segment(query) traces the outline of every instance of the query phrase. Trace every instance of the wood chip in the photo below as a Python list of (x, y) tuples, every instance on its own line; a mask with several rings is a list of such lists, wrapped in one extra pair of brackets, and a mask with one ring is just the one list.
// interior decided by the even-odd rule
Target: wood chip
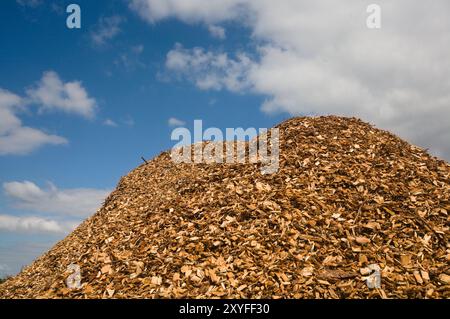
[(419, 285), (423, 284), (423, 280), (421, 276), (419, 270), (418, 272), (417, 270), (413, 272), (414, 277), (418, 284), (421, 284)]
[(356, 237), (356, 241), (358, 244), (365, 245), (371, 242), (369, 238), (363, 237)]
[(450, 284), (450, 275), (445, 274), (441, 274), (440, 276), (439, 274), (439, 281), (442, 283), (447, 285)]

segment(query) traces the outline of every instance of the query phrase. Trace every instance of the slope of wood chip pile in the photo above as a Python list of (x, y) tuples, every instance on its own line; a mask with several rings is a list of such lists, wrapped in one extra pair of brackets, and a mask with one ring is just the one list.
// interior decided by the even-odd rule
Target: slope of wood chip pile
[[(277, 126), (280, 130), (280, 170), (276, 174), (262, 175), (257, 164), (174, 164), (167, 152), (142, 165), (120, 180), (116, 190), (107, 198), (102, 208), (67, 237), (16, 276), (0, 285), (0, 297), (5, 298), (330, 298), (450, 298), (449, 243), (450, 165), (384, 131), (379, 130), (357, 119), (331, 117), (293, 118)], [(72, 263), (81, 266), (82, 288), (70, 289), (66, 287), (67, 267)], [(377, 264), (381, 270), (381, 288), (369, 288), (366, 283), (367, 266)]]

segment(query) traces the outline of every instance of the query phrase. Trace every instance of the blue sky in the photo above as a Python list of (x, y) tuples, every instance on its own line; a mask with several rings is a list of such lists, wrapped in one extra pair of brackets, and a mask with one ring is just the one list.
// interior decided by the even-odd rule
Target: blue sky
[[(382, 28), (375, 31), (366, 27), (368, 2), (351, 0), (344, 7), (332, 1), (271, 1), (219, 0), (204, 2), (197, 0), (133, 0), (97, 1), (7, 0), (0, 3), (0, 145), (0, 274), (15, 273), (63, 237), (79, 222), (94, 212), (108, 192), (114, 188), (120, 177), (141, 163), (141, 155), (149, 159), (174, 145), (170, 138), (174, 122), (192, 127), (194, 119), (201, 119), (206, 127), (270, 127), (291, 116), (333, 114), (358, 117), (389, 130), (445, 159), (450, 159), (449, 104), (450, 100), (449, 21), (445, 15), (449, 8), (447, 1), (436, 1), (433, 7), (423, 7), (420, 1), (379, 1), (382, 11)], [(81, 8), (81, 29), (67, 29), (65, 6), (76, 2)]]

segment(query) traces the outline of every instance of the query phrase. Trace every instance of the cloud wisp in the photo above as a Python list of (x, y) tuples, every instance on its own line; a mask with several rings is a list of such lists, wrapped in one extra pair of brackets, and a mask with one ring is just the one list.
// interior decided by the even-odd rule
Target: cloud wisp
[(108, 118), (103, 121), (103, 125), (111, 127), (118, 127), (118, 124), (113, 120)]
[(144, 46), (141, 44), (137, 44), (139, 45), (132, 46), (126, 51), (122, 53), (115, 59), (114, 64), (122, 67), (127, 71), (132, 71), (138, 69), (143, 69), (148, 66), (141, 60), (141, 56), (144, 50)]
[(41, 80), (33, 87), (27, 90), (27, 94), (31, 100), (31, 102), (40, 105), (40, 112), (51, 111), (61, 111), (67, 113), (76, 114), (86, 118), (93, 118), (95, 114), (96, 104), (96, 100), (90, 97), (80, 81), (73, 81), (64, 83), (55, 71), (46, 71), (43, 75)]
[(23, 7), (26, 7), (35, 8), (39, 6), (43, 3), (42, 0), (16, 0), (17, 4), (18, 4)]
[(222, 39), (222, 40), (226, 38), (226, 31), (223, 27), (215, 25), (208, 25), (208, 30), (211, 36), (215, 38)]
[(174, 127), (183, 126), (187, 123), (185, 121), (178, 119), (174, 117), (170, 117), (172, 118), (169, 118), (168, 123), (169, 127)]
[(98, 22), (94, 29), (91, 31), (90, 36), (92, 44), (96, 47), (101, 47), (105, 46), (108, 42), (117, 36), (121, 31), (121, 24), (126, 20), (122, 17), (117, 15), (112, 15), (114, 16), (101, 17)]

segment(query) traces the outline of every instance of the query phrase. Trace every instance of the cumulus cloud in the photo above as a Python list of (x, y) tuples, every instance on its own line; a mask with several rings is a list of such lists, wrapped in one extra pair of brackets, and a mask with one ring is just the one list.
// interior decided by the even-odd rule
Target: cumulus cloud
[(185, 121), (178, 119), (174, 117), (171, 117), (170, 119), (169, 117), (168, 124), (171, 128), (172, 127), (182, 126), (186, 124)]
[(80, 81), (73, 81), (64, 83), (55, 71), (48, 71), (43, 74), (42, 79), (33, 87), (27, 90), (27, 93), (32, 102), (40, 105), (40, 111), (51, 111), (55, 110), (80, 115), (87, 118), (93, 118), (95, 114), (96, 104), (96, 100), (90, 97)]
[(62, 233), (67, 232), (74, 229), (76, 225), (68, 223), (61, 223), (54, 220), (46, 219), (39, 217), (34, 216), (26, 217), (20, 217), (12, 215), (4, 215), (0, 214), (0, 230), (7, 231), (16, 232), (39, 233)]
[(242, 7), (245, 3), (241, 0), (216, 0), (212, 1), (194, 0), (133, 0), (129, 3), (132, 10), (133, 10), (144, 19), (150, 23), (154, 23), (162, 19), (170, 17), (175, 17), (186, 22), (215, 22), (237, 17), (238, 16), (245, 13)]
[(0, 122), (0, 135), (8, 131), (13, 128), (21, 125), (20, 121), (14, 113), (14, 111), (18, 111), (22, 103), (22, 99), (21, 97), (6, 90), (0, 89)]
[(0, 88), (0, 155), (8, 155), (12, 154), (19, 155), (27, 154), (45, 145), (57, 145), (66, 144), (67, 140), (65, 138), (55, 135), (48, 134), (40, 130), (23, 125), (17, 114), (22, 110), (24, 101), (21, 97), (10, 92)]
[(69, 113), (77, 114), (87, 118), (94, 117), (96, 105), (95, 99), (89, 97), (86, 90), (79, 81), (74, 81), (65, 83), (61, 80), (56, 72), (50, 71), (46, 71), (39, 82), (26, 91), (27, 97), (21, 97), (6, 90), (0, 88), (0, 155), (22, 155), (27, 154), (47, 144), (54, 145), (60, 145), (69, 143), (66, 139), (57, 135), (49, 134), (41, 130), (23, 125), (17, 114), (24, 110), (27, 104), (38, 104), (40, 112), (55, 110), (59, 110)]
[[(252, 33), (251, 40), (257, 48), (258, 58), (242, 63), (237, 59), (223, 58), (223, 65), (234, 61), (235, 72), (242, 75), (231, 89), (265, 95), (267, 99), (261, 108), (265, 112), (287, 112), (292, 115), (305, 114), (334, 114), (360, 117), (381, 127), (392, 131), (414, 143), (428, 148), (435, 154), (450, 158), (450, 68), (448, 32), (450, 24), (447, 14), (450, 9), (450, 2), (443, 0), (437, 0), (430, 5), (418, 0), (378, 1), (382, 11), (382, 29), (367, 29), (366, 24), (368, 2), (353, 0), (346, 1), (345, 5), (333, 0), (306, 1), (294, 0), (280, 0), (275, 3), (270, 0), (252, 1), (248, 0), (210, 1), (205, 5), (203, 1), (193, 0), (133, 0), (130, 8), (139, 11), (139, 15), (147, 21), (154, 23), (162, 19), (174, 17), (188, 23), (215, 24), (232, 20), (250, 29)], [(176, 48), (167, 55), (166, 65), (169, 70), (183, 73), (184, 77), (202, 89), (230, 89), (218, 75), (226, 75), (227, 68), (210, 63), (226, 54), (197, 48), (190, 49)]]
[(199, 88), (204, 90), (211, 89), (219, 90), (224, 88), (231, 91), (239, 91), (249, 87), (248, 79), (248, 75), (252, 62), (246, 54), (238, 53), (235, 58), (229, 58), (227, 53), (218, 53), (206, 51), (202, 48), (185, 49), (182, 45), (176, 43), (175, 48), (168, 52), (166, 60), (166, 68), (181, 77), (191, 80)]
[(40, 130), (29, 127), (23, 127), (23, 126), (15, 129), (4, 135), (0, 136), (0, 155), (23, 155), (28, 154), (33, 151), (47, 144), (54, 145), (60, 145), (68, 143), (66, 139), (62, 137), (55, 135), (50, 135)]
[(120, 16), (115, 15), (113, 16), (105, 17), (101, 17), (98, 22), (94, 29), (90, 33), (91, 40), (94, 46), (100, 47), (106, 45), (108, 41), (112, 39), (118, 35), (121, 31), (120, 25), (124, 22), (124, 18)]
[(85, 188), (63, 189), (59, 189), (51, 183), (46, 189), (40, 187), (31, 181), (15, 182), (8, 182), (3, 184), (3, 188), (5, 193), (13, 202), (14, 207), (27, 210), (48, 213), (81, 217), (85, 217), (93, 214), (100, 207), (102, 202), (109, 194), (111, 190)]

